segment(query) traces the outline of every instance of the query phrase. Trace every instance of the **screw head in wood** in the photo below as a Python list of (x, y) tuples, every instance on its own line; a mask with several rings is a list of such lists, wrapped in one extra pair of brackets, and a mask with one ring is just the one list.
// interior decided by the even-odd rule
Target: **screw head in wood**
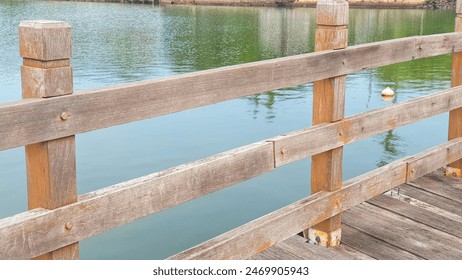
[(73, 226), (74, 225), (70, 222), (68, 222), (65, 224), (65, 228), (68, 230), (71, 230)]
[(70, 115), (66, 112), (62, 112), (60, 116), (61, 120), (65, 121), (65, 120), (69, 119)]

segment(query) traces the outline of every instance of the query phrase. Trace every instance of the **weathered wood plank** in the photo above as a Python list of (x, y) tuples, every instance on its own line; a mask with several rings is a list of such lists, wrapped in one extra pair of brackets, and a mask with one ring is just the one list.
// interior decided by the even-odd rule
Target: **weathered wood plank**
[(384, 195), (390, 196), (401, 201), (403, 201), (411, 205), (425, 210), (447, 218), (448, 219), (462, 223), (462, 216), (460, 216), (449, 211), (445, 210), (433, 205), (427, 203), (416, 199), (406, 195), (401, 192), (400, 191), (400, 186), (399, 186), (388, 192), (384, 193)]
[(404, 217), (377, 207), (367, 203), (364, 203), (351, 209), (343, 214), (345, 224), (360, 230), (383, 241), (401, 248), (425, 259), (458, 259), (462, 258), (462, 241), (461, 239), (434, 229)]
[[(80, 196), (78, 202), (54, 210), (37, 212), (41, 215), (31, 215), (27, 214), (0, 220), (0, 259), (22, 259), (36, 256), (46, 252), (83, 239), (143, 217), (166, 209), (190, 200), (270, 171), (274, 168), (273, 148), (271, 143), (260, 142), (207, 158), (102, 189)], [(64, 227), (68, 223), (72, 224), (71, 230)]]
[[(320, 51), (334, 49), (343, 49), (347, 46), (348, 38), (348, 32), (347, 28), (348, 20), (348, 2), (344, 1), (338, 1), (326, 0), (317, 2), (316, 11), (316, 22), (318, 26), (316, 30), (315, 47), (315, 51)], [(313, 125), (324, 123), (329, 123), (338, 121), (344, 118), (345, 102), (346, 76), (340, 76), (313, 82), (313, 106), (312, 115)], [(341, 188), (342, 184), (342, 169), (343, 147), (339, 147), (332, 150), (325, 151), (321, 154), (313, 155), (311, 165), (311, 194), (321, 191), (332, 191)], [(341, 213), (310, 228), (306, 237), (311, 241), (322, 246), (333, 247), (340, 244), (341, 236)]]
[(427, 177), (422, 177), (408, 183), (408, 184), (412, 186), (435, 194), (462, 203), (462, 188), (455, 187), (441, 182), (435, 181), (434, 177), (429, 176)]
[(462, 238), (462, 223), (449, 219), (444, 216), (436, 214), (432, 212), (409, 204), (403, 201), (391, 197), (389, 196), (381, 195), (367, 201), (368, 203), (387, 210), (415, 221), (460, 238)]
[[(58, 138), (162, 115), (233, 99), (258, 93), (356, 72), (362, 70), (419, 58), (457, 51), (462, 51), (462, 34), (449, 33), (422, 37), (412, 37), (360, 45), (340, 50), (319, 52), (233, 66), (146, 81), (131, 83), (87, 91), (76, 94), (45, 100), (22, 101), (0, 105), (0, 150), (7, 149)], [(65, 123), (59, 116), (65, 111), (71, 116)], [(432, 52), (422, 52), (422, 46), (428, 47)]]
[(442, 182), (443, 184), (451, 186), (457, 188), (462, 188), (462, 181), (460, 178), (456, 178), (448, 176), (445, 176), (445, 172), (444, 168), (442, 168), (424, 176), (424, 178), (429, 178), (433, 180), (438, 182)]
[[(309, 227), (337, 214), (398, 185), (402, 184), (405, 180), (406, 165), (404, 159), (385, 166), (360, 176), (345, 183), (343, 188), (332, 192), (320, 192), (275, 211), (269, 214), (189, 249), (170, 258), (171, 259), (244, 259), (267, 249), (273, 245), (290, 237), (296, 232)], [(328, 205), (336, 205), (336, 208), (329, 208)]]
[(333, 248), (327, 248), (320, 246), (314, 245), (307, 243), (305, 239), (300, 236), (296, 235), (274, 246), (280, 248), (281, 248), (294, 254), (306, 260), (308, 259), (319, 260), (351, 260), (368, 259), (372, 259), (371, 257), (364, 254), (356, 251), (346, 246), (340, 245)]
[[(333, 149), (352, 142), (357, 141), (388, 130), (392, 129), (457, 108), (462, 106), (462, 87), (456, 87), (433, 94), (424, 96), (383, 108), (356, 115), (334, 123), (318, 125), (269, 139), (275, 143), (275, 152), (276, 166), (278, 166), (302, 159), (324, 151)], [(448, 155), (453, 154), (449, 150)]]
[(281, 248), (276, 245), (258, 254), (252, 256), (248, 259), (255, 260), (302, 260), (304, 259), (300, 257), (290, 251), (285, 250)]
[(374, 237), (354, 228), (344, 224), (342, 226), (342, 244), (345, 244), (356, 250), (368, 255), (376, 259), (383, 260), (416, 260), (421, 258), (390, 244), (384, 242)]
[(409, 161), (408, 166), (408, 182), (418, 178), (435, 170), (444, 166), (446, 164), (440, 165), (443, 163), (451, 163), (459, 159), (462, 152), (462, 137), (458, 138), (455, 138), (447, 142), (430, 149), (425, 152), (419, 154), (419, 158), (415, 158)]
[(290, 259), (313, 260), (345, 260), (368, 259), (372, 259), (371, 257), (342, 244), (333, 248), (329, 248), (313, 245), (307, 242), (306, 239), (300, 236), (296, 235), (262, 252), (251, 257), (251, 259), (270, 260), (283, 260)]
[(440, 196), (435, 195), (431, 193), (414, 187), (408, 184), (399, 187), (399, 192), (405, 195), (416, 199), (432, 205), (452, 213), (457, 215), (462, 216), (462, 208), (460, 207), (460, 203), (451, 199)]

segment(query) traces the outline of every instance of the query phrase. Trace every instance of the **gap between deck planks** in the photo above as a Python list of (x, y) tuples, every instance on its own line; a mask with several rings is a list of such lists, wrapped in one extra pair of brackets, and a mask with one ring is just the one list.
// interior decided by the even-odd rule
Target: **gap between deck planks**
[(326, 248), (309, 244), (300, 236), (294, 236), (250, 258), (255, 260), (268, 259), (328, 259), (332, 260), (355, 259), (462, 259), (462, 194), (462, 180), (445, 177), (441, 169), (415, 180), (411, 183), (401, 185), (386, 193), (378, 196), (345, 212), (342, 230), (342, 244), (335, 248)]

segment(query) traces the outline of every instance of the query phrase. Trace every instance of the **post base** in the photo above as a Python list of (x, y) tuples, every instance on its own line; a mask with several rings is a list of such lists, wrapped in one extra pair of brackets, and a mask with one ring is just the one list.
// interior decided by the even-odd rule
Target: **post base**
[(462, 170), (458, 168), (450, 167), (449, 166), (445, 168), (445, 173), (444, 171), (445, 176), (451, 177), (462, 178)]
[(308, 242), (314, 245), (319, 245), (325, 247), (334, 247), (340, 245), (341, 239), (341, 228), (328, 232), (325, 232), (311, 228), (304, 232), (305, 237), (308, 239)]

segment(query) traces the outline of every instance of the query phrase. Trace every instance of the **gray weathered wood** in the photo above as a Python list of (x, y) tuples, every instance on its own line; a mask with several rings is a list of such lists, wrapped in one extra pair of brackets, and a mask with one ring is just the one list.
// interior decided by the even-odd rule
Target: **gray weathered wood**
[[(36, 256), (130, 222), (153, 213), (158, 212), (225, 187), (257, 176), (274, 169), (273, 149), (271, 143), (260, 142), (194, 162), (102, 189), (80, 196), (78, 202), (53, 210), (33, 211), (33, 214), (26, 212), (16, 216), (0, 220), (0, 259), (22, 259)], [(64, 228), (67, 223), (73, 224), (71, 229)]]
[(404, 185), (399, 187), (400, 193), (405, 195), (416, 199), (429, 204), (440, 208), (447, 211), (451, 212), (460, 216), (462, 216), (462, 208), (460, 207), (460, 203), (451, 199), (445, 197), (432, 195), (432, 193), (414, 187), (410, 185)]
[(307, 243), (305, 239), (300, 236), (296, 235), (280, 243), (275, 246), (281, 248), (294, 254), (301, 257), (303, 259), (316, 259), (320, 260), (329, 259), (348, 260), (359, 259), (372, 259), (371, 257), (350, 248), (346, 246), (340, 245), (336, 247), (332, 248), (327, 248), (320, 246), (313, 245), (309, 243)]
[(422, 177), (417, 179), (412, 182), (407, 183), (412, 186), (438, 195), (462, 203), (462, 188), (452, 186), (443, 182), (435, 181), (434, 177)]
[(445, 170), (442, 168), (424, 176), (424, 178), (428, 178), (438, 182), (441, 182), (447, 185), (452, 186), (458, 188), (462, 188), (462, 181), (460, 178), (456, 178), (449, 176), (445, 176)]
[[(0, 105), (0, 150), (11, 148), (63, 137), (189, 109), (276, 89), (310, 82), (335, 76), (339, 76), (363, 70), (423, 57), (438, 55), (462, 50), (462, 34), (450, 33), (421, 37), (413, 37), (372, 43), (351, 47), (341, 50), (319, 52), (239, 65), (151, 80), (120, 85), (82, 92), (49, 100), (32, 100)], [(72, 116), (64, 123), (59, 117), (64, 109)], [(426, 47), (431, 51), (425, 52)]]
[(295, 235), (280, 243), (279, 243), (264, 251), (251, 257), (251, 259), (270, 260), (302, 259), (303, 260), (334, 260), (332, 259), (341, 260), (366, 259), (372, 259), (371, 257), (342, 244), (333, 248), (329, 248), (313, 245), (307, 242), (306, 239), (298, 235)]
[(255, 260), (304, 260), (301, 257), (296, 255), (290, 251), (285, 250), (281, 248), (276, 245), (258, 254), (252, 256), (248, 259)]
[(354, 249), (370, 256), (377, 259), (382, 260), (416, 260), (420, 258), (410, 253), (376, 238), (361, 231), (347, 225), (343, 223), (342, 228), (342, 243), (347, 245)]
[(388, 243), (394, 245), (420, 257), (427, 259), (458, 259), (462, 258), (462, 239), (455, 237), (396, 214), (390, 212), (367, 203), (364, 203), (351, 209), (343, 214), (345, 224), (351, 226)]
[(395, 213), (402, 216), (406, 217), (415, 221), (429, 226), (457, 237), (462, 238), (462, 223), (449, 219), (441, 215), (436, 214), (427, 210), (411, 205), (403, 201), (385, 195), (381, 195), (367, 201), (368, 203)]
[[(356, 115), (331, 124), (327, 124), (317, 125), (309, 128), (303, 129), (270, 139), (275, 142), (275, 152), (276, 166), (278, 166), (302, 159), (324, 151), (332, 149), (398, 127), (457, 108), (462, 106), (462, 87), (456, 87), (438, 93), (432, 94), (383, 108)], [(452, 155), (451, 150), (446, 155)], [(436, 161), (431, 164), (436, 164), (440, 161)], [(441, 156), (439, 152), (436, 155)], [(454, 153), (458, 153), (457, 149)]]

